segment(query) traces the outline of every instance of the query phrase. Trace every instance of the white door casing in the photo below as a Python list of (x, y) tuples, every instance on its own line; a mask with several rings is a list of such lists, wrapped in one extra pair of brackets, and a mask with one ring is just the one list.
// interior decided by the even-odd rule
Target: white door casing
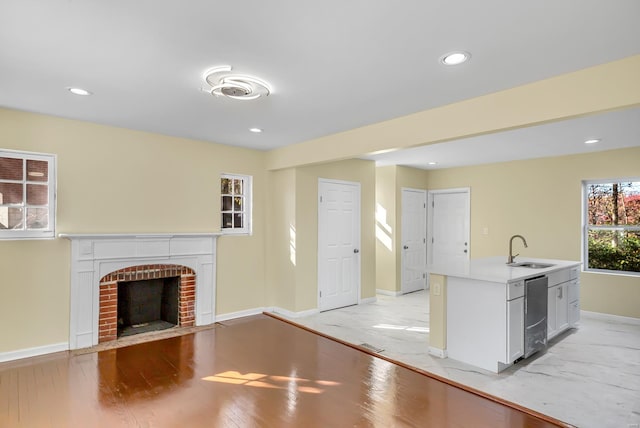
[(428, 263), (437, 265), (464, 262), (469, 260), (470, 237), (470, 192), (468, 188), (452, 189), (433, 191), (429, 191), (428, 198), (429, 221), (428, 226)]
[(401, 291), (403, 294), (424, 289), (426, 284), (426, 276), (425, 272), (426, 266), (426, 227), (427, 215), (426, 204), (427, 194), (426, 190), (402, 188), (401, 215)]
[(360, 293), (360, 183), (323, 179), (319, 179), (318, 194), (318, 308), (322, 311), (358, 304)]

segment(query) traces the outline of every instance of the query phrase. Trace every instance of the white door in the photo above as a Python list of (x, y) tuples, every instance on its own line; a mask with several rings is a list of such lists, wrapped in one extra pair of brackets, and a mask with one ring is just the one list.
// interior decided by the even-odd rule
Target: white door
[(426, 276), (425, 272), (426, 264), (426, 222), (427, 218), (426, 211), (426, 190), (402, 189), (401, 218), (402, 225), (401, 234), (401, 243), (402, 247), (401, 254), (402, 271), (401, 276), (402, 283), (401, 290), (403, 294), (424, 289), (426, 284)]
[(357, 304), (360, 293), (360, 183), (319, 179), (318, 247), (318, 271), (319, 309), (323, 311)]
[(429, 246), (428, 252), (430, 264), (443, 264), (463, 262), (469, 260), (469, 230), (470, 222), (469, 189), (453, 189), (448, 191), (435, 191), (429, 192), (430, 225), (428, 242)]

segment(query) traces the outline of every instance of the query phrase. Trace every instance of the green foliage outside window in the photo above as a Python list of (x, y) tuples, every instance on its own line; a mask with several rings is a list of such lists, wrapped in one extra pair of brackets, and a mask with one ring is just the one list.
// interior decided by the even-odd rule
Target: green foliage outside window
[(616, 246), (612, 245), (613, 239), (612, 235), (618, 232), (600, 231), (589, 231), (589, 268), (621, 271), (640, 272), (640, 233), (626, 233), (622, 237), (618, 236), (618, 242)]
[(586, 188), (587, 192), (587, 222), (588, 268), (615, 271), (640, 272), (640, 181), (628, 181), (626, 182), (587, 184)]

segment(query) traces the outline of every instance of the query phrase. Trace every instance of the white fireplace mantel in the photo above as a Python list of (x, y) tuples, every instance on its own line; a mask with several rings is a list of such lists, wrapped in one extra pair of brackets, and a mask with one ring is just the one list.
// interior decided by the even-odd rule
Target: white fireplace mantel
[(98, 345), (99, 291), (99, 280), (107, 274), (120, 269), (145, 264), (179, 264), (192, 268), (196, 274), (196, 286), (195, 321), (196, 325), (206, 325), (215, 322), (216, 242), (221, 233), (173, 233), (169, 234), (60, 234), (59, 237), (71, 240), (71, 272), (70, 331), (69, 346), (71, 350)]

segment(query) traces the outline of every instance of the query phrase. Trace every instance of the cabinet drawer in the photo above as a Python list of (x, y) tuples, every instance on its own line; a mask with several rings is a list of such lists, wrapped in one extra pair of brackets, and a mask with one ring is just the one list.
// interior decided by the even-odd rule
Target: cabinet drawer
[(520, 297), (524, 296), (524, 281), (522, 280), (523, 281), (519, 281), (508, 283), (507, 294), (507, 300), (511, 300)]
[(571, 268), (566, 268), (558, 271), (552, 272), (547, 274), (548, 280), (548, 286), (551, 287), (574, 279), (578, 279), (580, 270), (580, 266), (576, 266)]
[(570, 303), (579, 300), (580, 288), (580, 287), (579, 283), (577, 279), (575, 279), (568, 283), (568, 302)]
[(571, 269), (563, 269), (559, 271), (553, 272), (547, 274), (548, 280), (548, 287), (552, 287), (559, 284), (571, 280)]
[(580, 268), (581, 267), (577, 266), (570, 269), (570, 279), (577, 279), (579, 278)]

